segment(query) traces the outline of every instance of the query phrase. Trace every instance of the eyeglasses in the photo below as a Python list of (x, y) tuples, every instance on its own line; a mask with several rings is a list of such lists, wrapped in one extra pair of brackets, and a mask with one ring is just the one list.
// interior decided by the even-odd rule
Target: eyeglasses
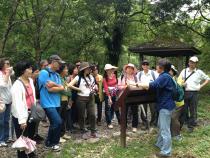
[(143, 65), (150, 66), (148, 65), (150, 64), (146, 63), (141, 64)]

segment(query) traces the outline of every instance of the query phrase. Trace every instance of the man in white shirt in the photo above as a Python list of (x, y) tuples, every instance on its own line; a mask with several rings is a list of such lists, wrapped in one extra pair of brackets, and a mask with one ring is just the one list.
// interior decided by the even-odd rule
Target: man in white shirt
[[(146, 60), (145, 59), (142, 63), (142, 67), (143, 71), (138, 72), (137, 77), (138, 82), (148, 83), (153, 81), (158, 78), (158, 73), (154, 71), (149, 69), (150, 68), (149, 66), (149, 62)], [(150, 125), (152, 126), (156, 126), (157, 124), (157, 111), (155, 107), (155, 105), (156, 104), (153, 103), (149, 104), (151, 114), (151, 118)], [(147, 108), (148, 104), (143, 104), (143, 106), (145, 111), (146, 117), (144, 114), (141, 109), (141, 117), (143, 124), (143, 125), (147, 126)]]
[[(198, 92), (208, 83), (210, 79), (202, 70), (198, 69), (197, 68), (198, 58), (195, 56), (194, 56), (190, 58), (189, 63), (189, 67), (185, 69), (184, 68), (180, 74), (179, 79), (182, 79), (185, 89), (185, 119), (184, 121), (188, 123), (188, 127), (190, 132), (191, 132), (193, 131), (193, 127), (197, 125), (197, 112), (198, 96)], [(189, 111), (189, 117), (188, 114), (188, 109)]]

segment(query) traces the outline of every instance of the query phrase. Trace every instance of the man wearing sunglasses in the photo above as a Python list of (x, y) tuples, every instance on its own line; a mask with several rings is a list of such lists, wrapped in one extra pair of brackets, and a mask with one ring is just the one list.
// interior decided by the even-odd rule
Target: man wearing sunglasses
[[(158, 75), (155, 71), (151, 70), (150, 69), (149, 61), (148, 60), (144, 60), (141, 65), (143, 70), (141, 71), (137, 74), (137, 78), (138, 82), (149, 83), (155, 80), (156, 78), (157, 80)], [(147, 129), (148, 128), (147, 119), (148, 119), (147, 112), (147, 106), (149, 105), (151, 114), (151, 118), (150, 125), (152, 126), (156, 126), (157, 122), (157, 112), (155, 108), (155, 104), (153, 103), (149, 104), (144, 104), (143, 105), (145, 111), (145, 115), (141, 109), (141, 117), (144, 127), (145, 125)]]

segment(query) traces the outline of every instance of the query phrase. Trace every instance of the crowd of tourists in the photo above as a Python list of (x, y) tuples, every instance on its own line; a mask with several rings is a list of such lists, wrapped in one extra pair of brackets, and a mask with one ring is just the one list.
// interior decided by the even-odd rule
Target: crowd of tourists
[[(182, 70), (180, 75), (175, 67), (166, 59), (160, 59), (157, 64), (155, 69), (150, 69), (150, 62), (147, 60), (142, 61), (139, 69), (133, 63), (128, 63), (122, 69), (107, 63), (100, 74), (99, 65), (83, 61), (78, 61), (73, 64), (66, 63), (57, 55), (52, 55), (46, 60), (42, 60), (38, 66), (27, 60), (16, 63), (13, 68), (8, 58), (0, 58), (0, 104), (5, 107), (0, 113), (0, 148), (4, 147), (8, 147), (8, 143), (13, 141), (23, 135), (39, 143), (43, 141), (46, 149), (54, 151), (60, 151), (60, 144), (71, 138), (72, 131), (76, 130), (81, 133), (82, 139), (97, 138), (101, 136), (96, 126), (106, 125), (107, 129), (119, 128), (121, 121), (120, 105), (115, 103), (127, 86), (149, 90), (156, 92), (156, 102), (140, 105), (126, 105), (126, 118), (131, 120), (132, 132), (149, 128), (151, 126), (159, 129), (156, 145), (160, 150), (159, 155), (165, 157), (171, 156), (172, 150), (172, 139), (179, 141), (183, 139), (181, 132), (182, 126), (186, 124), (189, 132), (193, 132), (193, 129), (198, 125), (197, 118), (198, 94), (201, 89), (209, 82), (210, 78), (201, 70), (197, 68), (198, 59), (195, 55), (189, 59), (188, 67)], [(35, 122), (31, 116), (34, 106), (40, 106), (47, 116), (41, 120)], [(48, 135), (44, 138), (39, 135), (40, 121), (44, 124), (49, 124)], [(19, 158), (32, 157), (37, 157), (36, 152), (26, 153), (25, 151), (17, 150), (17, 154)], [(115, 117), (119, 125), (112, 124)], [(105, 116), (104, 123), (102, 117)]]

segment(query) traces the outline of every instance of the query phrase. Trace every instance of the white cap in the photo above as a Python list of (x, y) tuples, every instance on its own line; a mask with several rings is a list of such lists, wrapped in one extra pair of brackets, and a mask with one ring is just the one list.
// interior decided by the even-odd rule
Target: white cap
[(194, 56), (190, 58), (189, 61), (196, 62), (198, 62), (199, 61), (197, 57), (195, 56)]
[(117, 69), (118, 67), (113, 66), (110, 64), (106, 64), (104, 68), (105, 72), (107, 70), (113, 69)]
[(172, 69), (176, 72), (178, 72), (174, 65), (171, 65), (171, 69)]

